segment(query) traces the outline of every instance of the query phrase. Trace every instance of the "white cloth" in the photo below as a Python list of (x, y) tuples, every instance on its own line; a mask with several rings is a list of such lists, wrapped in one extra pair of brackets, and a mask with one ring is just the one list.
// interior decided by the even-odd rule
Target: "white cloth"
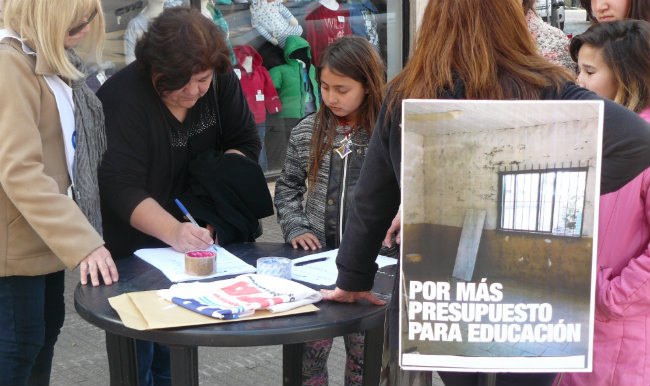
[(157, 291), (160, 296), (190, 310), (212, 317), (222, 319), (234, 319), (250, 315), (259, 309), (266, 309), (272, 312), (281, 312), (320, 301), (322, 297), (319, 292), (296, 282), (272, 276), (252, 274), (246, 274), (230, 279), (211, 282), (198, 282), (174, 284), (168, 289)]

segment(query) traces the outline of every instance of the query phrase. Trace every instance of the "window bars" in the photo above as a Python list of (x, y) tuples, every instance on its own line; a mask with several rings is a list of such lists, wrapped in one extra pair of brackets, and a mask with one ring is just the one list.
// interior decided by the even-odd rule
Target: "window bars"
[(560, 167), (520, 169), (518, 164), (516, 169), (499, 171), (498, 225), (501, 230), (549, 234), (563, 236), (579, 237), (582, 233), (588, 163), (584, 167), (579, 163), (574, 167), (571, 162), (567, 168), (563, 163)]

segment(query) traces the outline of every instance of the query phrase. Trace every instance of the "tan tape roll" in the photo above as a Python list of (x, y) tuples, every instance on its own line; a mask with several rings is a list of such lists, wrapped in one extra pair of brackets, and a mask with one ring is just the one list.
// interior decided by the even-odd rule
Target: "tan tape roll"
[(216, 253), (212, 251), (191, 251), (186, 253), (185, 254), (185, 273), (194, 276), (206, 276), (214, 273), (216, 264)]

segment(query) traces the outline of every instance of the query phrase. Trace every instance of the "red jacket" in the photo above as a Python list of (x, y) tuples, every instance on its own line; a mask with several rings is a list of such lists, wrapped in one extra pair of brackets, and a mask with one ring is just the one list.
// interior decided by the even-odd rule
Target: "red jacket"
[[(254, 115), (256, 124), (264, 123), (266, 119), (266, 109), (272, 115), (282, 110), (282, 106), (274, 85), (266, 68), (262, 66), (262, 59), (258, 52), (252, 47), (248, 45), (242, 45), (233, 48), (238, 63), (235, 67), (241, 71), (240, 81), (250, 109)], [(247, 56), (252, 56), (252, 71), (249, 73), (241, 66)]]
[(312, 59), (313, 64), (317, 66), (323, 52), (328, 46), (339, 38), (345, 36), (352, 34), (350, 23), (350, 12), (344, 5), (340, 4), (338, 10), (332, 10), (319, 4), (314, 10), (307, 15), (305, 19), (306, 33), (306, 39), (311, 47)]

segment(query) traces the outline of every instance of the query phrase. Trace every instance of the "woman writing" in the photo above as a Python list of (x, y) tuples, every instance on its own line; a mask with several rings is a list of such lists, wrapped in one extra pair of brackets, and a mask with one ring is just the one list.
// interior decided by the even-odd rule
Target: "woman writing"
[[(108, 249), (118, 258), (130, 256), (136, 249), (169, 246), (180, 252), (207, 248), (215, 242), (224, 243), (231, 233), (229, 229), (216, 227), (214, 237), (210, 231), (183, 220), (183, 215), (173, 201), (190, 189), (190, 166), (197, 157), (211, 151), (224, 152), (220, 164), (244, 166), (237, 178), (241, 181), (247, 178), (246, 165), (251, 165), (261, 172), (256, 164), (261, 146), (256, 126), (237, 77), (231, 69), (230, 54), (223, 32), (197, 10), (179, 7), (167, 9), (150, 24), (148, 30), (138, 42), (135, 49), (136, 61), (111, 77), (97, 93), (104, 106), (108, 147), (99, 174), (104, 229)], [(137, 341), (140, 385), (159, 384), (169, 381), (169, 349), (151, 342)], [(190, 208), (191, 213), (200, 221), (200, 216)], [(216, 181), (216, 175), (211, 175), (209, 180)]]
[[(370, 293), (377, 267), (374, 261), (384, 236), (399, 205), (400, 193), (399, 179), (401, 154), (400, 109), (401, 100), (408, 98), (456, 99), (593, 100), (603, 100), (595, 94), (572, 83), (569, 73), (549, 63), (537, 54), (535, 44), (529, 37), (520, 2), (513, 0), (431, 0), (426, 8), (413, 56), (404, 69), (389, 85), (389, 93), (371, 140), (337, 258), (339, 270), (336, 289), (324, 293), (325, 299), (348, 302), (366, 299), (376, 304), (383, 303)], [(608, 322), (625, 323), (627, 317), (650, 322), (650, 298), (645, 295), (650, 289), (650, 220), (646, 215), (650, 200), (650, 127), (637, 115), (612, 101), (604, 100), (605, 107), (601, 185), (598, 264), (602, 268), (597, 288), (595, 336), (600, 330), (609, 328)], [(641, 363), (636, 374), (615, 371), (611, 366), (598, 367), (599, 357), (595, 354), (591, 384), (650, 384), (650, 370)], [(497, 384), (551, 385), (554, 374), (504, 374), (497, 374)], [(479, 383), (476, 373), (439, 373), (446, 385), (471, 385)], [(397, 295), (392, 297), (390, 329), (397, 326)], [(389, 332), (391, 348), (396, 351), (397, 329)], [(513, 16), (495, 23), (500, 14)], [(647, 279), (628, 282), (629, 277)], [(610, 224), (617, 224), (615, 229), (607, 229)], [(431, 36), (445, 36), (437, 40)]]
[[(0, 30), (0, 127), (0, 205), (4, 208), (0, 212), (0, 330), (0, 385), (49, 384), (54, 345), (64, 320), (64, 268), (80, 267), (81, 283), (86, 285), (88, 272), (94, 285), (100, 285), (100, 276), (108, 286), (118, 279), (118, 273), (99, 233), (101, 220), (98, 215), (98, 197), (96, 187), (96, 167), (102, 150), (103, 120), (100, 104), (85, 87), (81, 60), (70, 50), (90, 32), (91, 42), (101, 52), (104, 24), (99, 0), (3, 0), (2, 9), (5, 29)], [(65, 192), (78, 199), (81, 209)]]

